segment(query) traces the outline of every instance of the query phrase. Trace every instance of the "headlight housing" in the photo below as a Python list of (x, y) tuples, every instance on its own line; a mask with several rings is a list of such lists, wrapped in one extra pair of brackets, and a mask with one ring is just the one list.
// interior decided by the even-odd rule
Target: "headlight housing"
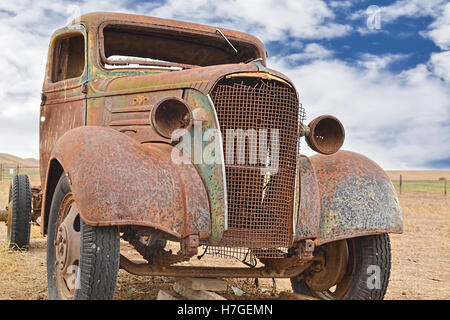
[(312, 120), (308, 126), (310, 130), (306, 136), (306, 140), (309, 146), (315, 151), (322, 154), (329, 155), (334, 153), (338, 151), (342, 146), (344, 142), (345, 138), (345, 132), (344, 128), (342, 124), (336, 117), (329, 115), (323, 115)]
[(192, 125), (192, 113), (191, 109), (186, 102), (181, 99), (173, 97), (169, 97), (160, 101), (153, 107), (151, 115), (151, 122), (157, 133), (166, 138), (171, 139), (174, 132), (178, 129), (182, 129), (189, 130)]

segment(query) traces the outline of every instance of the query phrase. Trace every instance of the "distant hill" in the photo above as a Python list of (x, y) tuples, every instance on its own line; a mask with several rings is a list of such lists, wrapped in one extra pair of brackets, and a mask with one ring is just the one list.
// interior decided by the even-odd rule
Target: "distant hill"
[(30, 158), (23, 159), (19, 157), (13, 155), (2, 153), (0, 153), (0, 163), (13, 164), (19, 164), (19, 166), (28, 167), (39, 167), (39, 161), (38, 159)]

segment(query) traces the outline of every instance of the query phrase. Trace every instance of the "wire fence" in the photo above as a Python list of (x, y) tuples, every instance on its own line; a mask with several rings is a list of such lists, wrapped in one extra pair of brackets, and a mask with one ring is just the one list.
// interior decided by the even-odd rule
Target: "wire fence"
[(0, 166), (0, 181), (6, 180), (10, 180), (17, 174), (26, 174), (31, 177), (35, 176), (38, 177), (39, 175), (40, 170), (39, 166), (22, 166), (18, 164), (5, 163), (1, 163)]
[(392, 183), (400, 195), (404, 192), (423, 192), (443, 194), (443, 195), (447, 196), (448, 193), (447, 188), (447, 183), (448, 179), (445, 177), (440, 177), (436, 179), (431, 180), (427, 179), (413, 180), (408, 179), (408, 177), (400, 174), (397, 179), (392, 179)]

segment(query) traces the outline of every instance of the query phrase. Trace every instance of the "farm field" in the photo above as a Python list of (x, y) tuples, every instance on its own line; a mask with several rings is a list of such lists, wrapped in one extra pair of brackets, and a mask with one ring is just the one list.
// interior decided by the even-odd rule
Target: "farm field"
[[(399, 196), (404, 222), (404, 233), (400, 235), (391, 235), (392, 259), (392, 270), (386, 299), (450, 299), (450, 221), (450, 196), (444, 196), (439, 188), (432, 192), (406, 191), (405, 177), (412, 176), (412, 172), (403, 172), (403, 192)], [(12, 252), (5, 246), (6, 226), (0, 222), (0, 299), (47, 299), (46, 266), (46, 238), (41, 237), (38, 226), (32, 227), (30, 252)], [(128, 274), (121, 269), (119, 276), (115, 299), (155, 299), (159, 289), (170, 289), (174, 279), (163, 277), (139, 277)], [(260, 280), (259, 288), (253, 287), (253, 279), (242, 280), (228, 279), (229, 289), (225, 296), (230, 299), (266, 299), (274, 298), (283, 291), (291, 291), (288, 280), (277, 280), (275, 291), (271, 280)], [(412, 180), (421, 181), (437, 180), (441, 176), (449, 176), (449, 171), (423, 173), (419, 176), (414, 176)], [(221, 265), (225, 263), (236, 266), (241, 264), (232, 260), (223, 260), (206, 255), (201, 261), (194, 263)], [(3, 208), (7, 198), (9, 186), (9, 181), (0, 181), (0, 207)], [(236, 297), (231, 290), (230, 286), (236, 286), (247, 293), (242, 297)], [(130, 247), (124, 243), (123, 251), (130, 251)], [(390, 176), (392, 180), (400, 174), (396, 172)], [(38, 184), (38, 179), (33, 177), (32, 184)], [(175, 249), (174, 244), (168, 244)]]
[[(388, 174), (394, 185), (399, 192), (400, 188), (400, 174), (402, 177), (402, 191), (424, 192), (439, 193), (443, 194), (445, 187), (445, 183), (444, 179), (450, 180), (450, 171), (387, 171)], [(450, 187), (450, 185), (447, 185), (447, 195)]]

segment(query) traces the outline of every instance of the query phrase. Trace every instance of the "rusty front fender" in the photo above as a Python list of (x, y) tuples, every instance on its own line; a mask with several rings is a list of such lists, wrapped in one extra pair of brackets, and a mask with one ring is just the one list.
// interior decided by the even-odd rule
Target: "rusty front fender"
[[(183, 238), (189, 235), (197, 234), (203, 239), (210, 237), (211, 224), (208, 198), (202, 181), (192, 164), (174, 164), (170, 157), (172, 146), (163, 144), (152, 144), (142, 145), (124, 134), (108, 128), (92, 126), (86, 126), (71, 130), (60, 138), (52, 152), (47, 181), (56, 180), (50, 177), (52, 165), (57, 161), (68, 177), (81, 217), (85, 223), (94, 226), (127, 226), (131, 225), (149, 227), (162, 231), (176, 238)], [(43, 231), (45, 232), (50, 205), (44, 203), (42, 207)], [(48, 182), (44, 197), (44, 202), (52, 201)]]
[[(373, 161), (359, 154), (346, 151), (340, 151), (332, 155), (318, 155), (312, 156), (303, 171), (308, 170), (313, 170), (317, 179), (317, 183), (311, 179), (305, 185), (302, 181), (302, 188), (311, 188), (315, 190), (318, 184), (319, 194), (317, 200), (310, 202), (315, 212), (320, 212), (320, 222), (316, 233), (312, 231), (317, 223), (316, 219), (312, 219), (310, 228), (304, 227), (312, 235), (317, 236), (316, 243), (321, 244), (341, 239), (384, 233), (402, 233), (403, 227), (401, 211), (395, 189), (386, 173)], [(308, 224), (308, 221), (299, 221), (299, 224)], [(299, 234), (297, 238), (304, 238)]]

